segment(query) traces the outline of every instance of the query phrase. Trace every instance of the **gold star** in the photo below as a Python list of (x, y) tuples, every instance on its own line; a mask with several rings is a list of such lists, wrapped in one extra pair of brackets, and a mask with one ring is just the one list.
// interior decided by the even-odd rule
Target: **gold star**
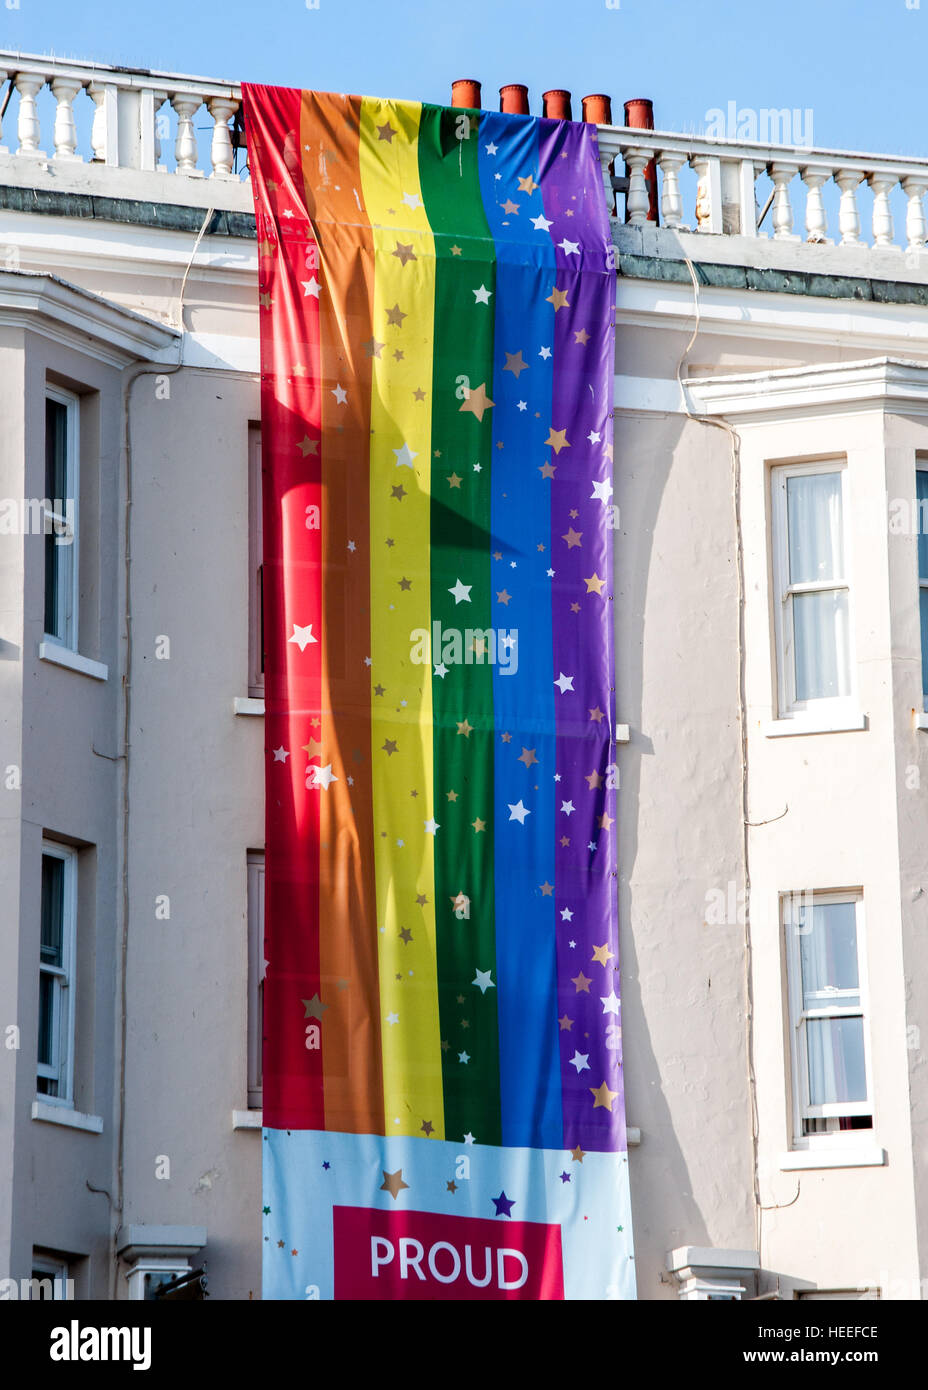
[(551, 302), (554, 307), (555, 313), (562, 307), (570, 307), (566, 291), (559, 290), (556, 286), (553, 287), (550, 295), (546, 298), (545, 302)]
[(458, 798), (458, 794), (454, 790), (450, 790), (446, 795), (448, 802), (455, 802)]
[(525, 363), (523, 359), (522, 351), (520, 349), (518, 353), (505, 353), (506, 360), (503, 371), (511, 371), (517, 380), (521, 372), (528, 369), (529, 364)]
[(510, 200), (508, 200), (500, 206), (504, 214), (509, 215), (518, 214), (520, 208)]
[(592, 772), (584, 778), (588, 783), (589, 789), (591, 790), (599, 788), (602, 784), (602, 780), (601, 775), (596, 771)]
[(589, 716), (591, 721), (597, 722), (601, 722), (604, 716), (604, 713), (598, 706), (589, 710)]
[(534, 182), (532, 175), (525, 177), (518, 177), (519, 190), (531, 195), (539, 185)]
[(274, 254), (276, 249), (273, 243), (266, 238), (258, 244), (259, 254), (262, 258), (270, 257)]
[(425, 401), (425, 391), (421, 388), (416, 388), (413, 393), (414, 399), (418, 402)]
[(473, 728), (465, 717), (465, 720), (457, 723), (457, 731), (458, 735), (462, 735), (469, 738), (470, 733), (473, 729)]
[(451, 488), (456, 488), (460, 489), (462, 478), (454, 472), (448, 477), (447, 481)]
[(606, 812), (598, 818), (600, 828), (604, 830), (609, 830), (614, 823), (614, 820)]
[(608, 947), (608, 943), (605, 943), (601, 946), (594, 946), (592, 960), (606, 967), (610, 959), (614, 958), (614, 955)]
[(391, 308), (387, 309), (387, 324), (402, 328), (403, 319), (409, 315), (402, 311), (397, 303)]
[(569, 847), (570, 843), (569, 837), (563, 836), (560, 841), (560, 845), (563, 847)]
[(571, 982), (575, 984), (575, 993), (584, 992), (589, 993), (589, 987), (591, 983), (591, 978), (586, 977), (581, 970), (577, 977), (572, 977)]
[(594, 593), (601, 594), (606, 580), (599, 578), (594, 570), (594, 574), (590, 578), (583, 577), (587, 587), (586, 593)]
[(454, 245), (450, 248), (452, 255), (460, 256), (462, 254), (462, 250), (458, 245)]
[(546, 880), (543, 884), (539, 886), (542, 896), (552, 896), (553, 892), (553, 886)]
[(582, 534), (570, 527), (567, 533), (561, 537), (568, 544), (568, 549), (580, 547)]
[(501, 741), (507, 744), (511, 741), (512, 735), (508, 732), (504, 732), (501, 736)]
[(297, 378), (304, 378), (308, 375), (307, 368), (301, 363), (295, 363), (292, 371), (292, 375)]
[(454, 1180), (446, 1181), (446, 1190), (452, 1194), (457, 1191), (457, 1186)]
[(387, 122), (382, 125), (377, 127), (379, 141), (385, 141), (392, 144), (393, 138), (398, 132)]
[(601, 1107), (605, 1108), (611, 1112), (613, 1100), (617, 1097), (618, 1093), (610, 1090), (605, 1081), (597, 1088), (588, 1088), (594, 1097), (594, 1109)]
[(553, 478), (557, 465), (553, 465), (549, 462), (547, 462), (539, 468), (543, 478)]
[(259, 294), (259, 303), (262, 308), (269, 309), (272, 304), (272, 300), (270, 294), (265, 292)]
[(380, 359), (381, 351), (385, 344), (379, 342), (372, 335), (372, 339), (366, 341), (362, 344), (366, 356), (370, 358), (375, 357)]
[(560, 1031), (571, 1031), (573, 1019), (571, 1019), (565, 1014), (559, 1018)]
[(575, 331), (574, 335), (576, 344), (585, 345), (589, 340), (590, 334), (584, 329)]
[(526, 768), (530, 767), (534, 764), (538, 762), (535, 749), (529, 749), (523, 746), (521, 754), (517, 760), (525, 764)]
[(411, 260), (417, 260), (412, 244), (405, 244), (397, 242), (396, 247), (391, 254), (399, 259), (404, 267)]
[(305, 750), (310, 758), (322, 754), (323, 748), (322, 743), (310, 737), (308, 744), (301, 747)]
[(504, 606), (508, 606), (511, 596), (505, 588), (497, 593), (497, 601)]
[(582, 1162), (585, 1155), (579, 1144), (571, 1152), (572, 1161)]
[(296, 447), (300, 449), (301, 453), (304, 458), (309, 454), (317, 455), (318, 441), (311, 439), (307, 434), (302, 441), (298, 443)]
[(485, 383), (481, 383), (478, 387), (470, 389), (468, 395), (459, 408), (461, 412), (468, 412), (474, 414), (481, 423), (485, 412), (495, 404), (487, 395)]
[(580, 613), (580, 604), (575, 602), (570, 604), (570, 611), (573, 613)]
[(478, 817), (472, 824), (474, 831), (478, 834), (485, 831), (486, 823)]
[(571, 447), (569, 443), (566, 439), (566, 429), (556, 431), (551, 427), (549, 427), (549, 436), (545, 443), (545, 447), (549, 446), (554, 448), (556, 454), (559, 454), (562, 448), (567, 448)]
[(386, 1170), (382, 1170), (384, 1181), (379, 1190), (389, 1192), (396, 1202), (397, 1201), (400, 1190), (410, 1187), (402, 1178), (402, 1167), (389, 1175)]
[(315, 1018), (321, 1021), (323, 1017), (324, 1012), (328, 1006), (322, 1002), (317, 991), (311, 999), (302, 999), (301, 1002), (304, 1006), (304, 1018)]

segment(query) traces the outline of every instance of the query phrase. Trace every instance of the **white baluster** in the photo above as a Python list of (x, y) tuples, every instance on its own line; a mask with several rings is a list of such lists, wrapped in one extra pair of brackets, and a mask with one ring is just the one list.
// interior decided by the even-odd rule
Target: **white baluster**
[(45, 153), (39, 149), (40, 129), (35, 98), (37, 93), (44, 85), (44, 79), (30, 74), (18, 74), (15, 79), (15, 85), (20, 97), (17, 129), (19, 142), (18, 155), (36, 158), (46, 158)]
[(840, 169), (834, 175), (835, 181), (841, 191), (839, 210), (839, 227), (842, 245), (860, 245), (860, 223), (856, 190), (863, 177), (862, 172)]
[(805, 224), (807, 234), (806, 239), (809, 244), (832, 244), (827, 235), (827, 219), (821, 191), (823, 185), (830, 176), (830, 169), (822, 166), (806, 166), (801, 169), (801, 177), (807, 188)]
[(615, 191), (612, 184), (612, 174), (614, 163), (614, 156), (605, 150), (600, 141), (599, 152), (607, 211), (610, 218), (615, 217)]
[(207, 103), (209, 111), (215, 121), (211, 144), (212, 178), (230, 180), (234, 179), (233, 166), (234, 154), (228, 122), (238, 108), (239, 102), (225, 97), (212, 97)]
[(82, 84), (72, 79), (56, 78), (51, 83), (51, 89), (57, 102), (54, 130), (55, 160), (60, 161), (81, 161), (81, 157), (76, 154), (77, 136), (73, 110), (73, 100), (82, 88)]
[(152, 96), (151, 116), (153, 129), (153, 156), (155, 169), (159, 172), (167, 172), (166, 167), (161, 164), (162, 152), (161, 136), (159, 132), (162, 124), (166, 135), (168, 128), (168, 117), (166, 113), (162, 120), (160, 114), (161, 108), (167, 100), (167, 93), (163, 91), (153, 91)]
[(113, 166), (118, 165), (118, 122), (117, 89), (113, 84), (94, 81), (88, 85), (87, 90), (95, 104), (91, 133), (92, 161)]
[(662, 177), (661, 200), (661, 213), (665, 227), (669, 229), (680, 228), (682, 224), (683, 202), (679, 185), (678, 174), (685, 161), (685, 155), (672, 152), (660, 152), (659, 161)]
[(626, 222), (635, 225), (647, 223), (650, 204), (649, 194), (644, 175), (644, 170), (651, 156), (649, 151), (635, 148), (625, 150), (625, 159), (629, 172), (629, 188), (626, 198)]
[(775, 193), (772, 214), (774, 230), (774, 239), (781, 240), (798, 241), (800, 238), (792, 233), (793, 215), (789, 194), (789, 184), (798, 171), (798, 165), (779, 161), (771, 164), (768, 171), (775, 185)]
[(698, 233), (721, 233), (723, 229), (721, 182), (721, 167), (720, 158), (713, 156), (696, 156), (691, 158), (690, 162), (698, 177), (695, 213)]
[(902, 181), (902, 187), (907, 199), (906, 225), (907, 247), (909, 251), (921, 251), (928, 239), (928, 227), (925, 216), (923, 202), (925, 192), (928, 187), (928, 177), (907, 176)]
[[(8, 71), (0, 69), (0, 87), (2, 87), (6, 82), (9, 76)], [(0, 153), (8, 153), (8, 149), (0, 143)], [(0, 141), (2, 141), (2, 120), (0, 120)]]
[(170, 100), (177, 116), (178, 124), (175, 145), (175, 155), (177, 166), (177, 173), (192, 177), (202, 177), (202, 171), (197, 169), (197, 144), (192, 117), (202, 104), (201, 99), (175, 95)]
[(873, 226), (874, 246), (889, 247), (894, 244), (894, 228), (889, 195), (897, 181), (895, 176), (882, 173), (870, 174), (868, 181), (874, 193)]

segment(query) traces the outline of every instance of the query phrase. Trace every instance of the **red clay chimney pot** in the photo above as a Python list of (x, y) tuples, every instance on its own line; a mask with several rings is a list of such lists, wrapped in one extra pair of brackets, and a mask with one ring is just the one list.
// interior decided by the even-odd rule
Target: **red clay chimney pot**
[(611, 98), (604, 94), (592, 94), (582, 98), (582, 118), (584, 122), (597, 124), (612, 125)]
[(571, 120), (571, 93), (563, 89), (553, 89), (543, 94), (543, 108), (545, 117), (556, 119)]
[(460, 79), (452, 82), (452, 106), (473, 109), (481, 109), (481, 85), (479, 81), (471, 79)]
[(505, 113), (529, 115), (528, 87), (523, 84), (506, 84), (499, 89), (500, 101), (500, 111)]

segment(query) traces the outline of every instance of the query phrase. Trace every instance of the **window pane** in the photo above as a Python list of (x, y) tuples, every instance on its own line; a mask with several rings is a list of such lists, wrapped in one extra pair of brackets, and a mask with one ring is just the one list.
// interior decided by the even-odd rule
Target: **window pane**
[(54, 977), (41, 971), (40, 978), (38, 1061), (41, 1065), (51, 1066), (55, 1065), (53, 1031), (56, 982)]
[(928, 589), (919, 590), (922, 666), (922, 676), (923, 692), (928, 702)]
[(63, 502), (67, 496), (67, 408), (60, 402), (46, 398), (46, 498), (54, 505), (56, 501)]
[(919, 520), (918, 539), (919, 578), (928, 580), (928, 470), (919, 468), (916, 472), (916, 495), (918, 503), (918, 514)]
[(856, 906), (853, 902), (813, 904), (810, 924), (808, 909), (803, 908), (799, 915), (800, 925), (799, 938), (803, 1007), (821, 1008), (827, 1001), (828, 991), (854, 991), (834, 1001), (842, 1006), (855, 1006), (859, 1004), (859, 981), (856, 918)]
[(847, 696), (850, 692), (850, 672), (847, 592), (842, 590), (793, 595), (790, 601), (792, 605), (796, 697), (798, 701)]
[(789, 569), (790, 583), (818, 582), (844, 578), (841, 490), (841, 473), (836, 470), (827, 473), (794, 475), (787, 478), (787, 494)]
[(42, 862), (41, 958), (43, 963), (59, 967), (63, 965), (62, 952), (64, 901), (64, 861), (51, 855), (44, 855)]
[(807, 1041), (810, 1103), (814, 1106), (846, 1102), (862, 1101), (866, 1099), (863, 1022), (862, 1018), (808, 1019), (805, 1024)]
[(44, 630), (48, 635), (64, 639), (64, 617), (59, 599), (60, 589), (59, 577), (61, 560), (61, 547), (56, 545), (53, 531), (44, 536), (45, 556), (45, 599)]

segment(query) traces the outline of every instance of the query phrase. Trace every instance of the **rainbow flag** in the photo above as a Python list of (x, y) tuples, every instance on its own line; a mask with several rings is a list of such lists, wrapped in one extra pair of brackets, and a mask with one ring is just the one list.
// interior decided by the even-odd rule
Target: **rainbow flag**
[(261, 303), (267, 799), (264, 1093), (264, 1287), (265, 1297), (634, 1297), (622, 1076), (616, 894), (611, 464), (615, 276), (595, 127), (403, 102), (245, 85), (243, 95), (257, 222)]

